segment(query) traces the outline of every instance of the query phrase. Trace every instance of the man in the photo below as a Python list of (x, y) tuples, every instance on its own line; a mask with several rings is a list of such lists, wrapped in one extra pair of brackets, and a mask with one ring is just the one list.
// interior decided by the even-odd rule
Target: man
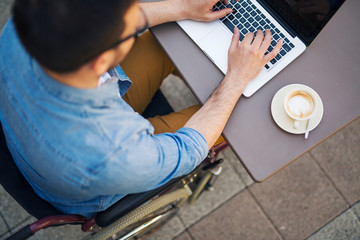
[(180, 112), (147, 120), (139, 115), (145, 108), (160, 85), (163, 78), (175, 69), (149, 32), (135, 40), (136, 34), (149, 27), (170, 21), (185, 19), (209, 21), (225, 16), (232, 9), (225, 9), (218, 12), (211, 12), (215, 0), (171, 0), (153, 3), (138, 3), (134, 0), (85, 0), (81, 1), (65, 0), (58, 1), (44, 0), (16, 0), (13, 11), (13, 17), (4, 28), (0, 41), (0, 118), (9, 148), (18, 167), (38, 195), (63, 212), (88, 216), (107, 208), (127, 194), (145, 191), (158, 187), (173, 178), (189, 173), (205, 158), (208, 150), (218, 139), (235, 105), (246, 86), (279, 51), (282, 41), (268, 54), (264, 55), (271, 41), (271, 33), (258, 31), (256, 37), (250, 32), (239, 45), (240, 32), (236, 28), (229, 51), (228, 73), (203, 107), (196, 106)]

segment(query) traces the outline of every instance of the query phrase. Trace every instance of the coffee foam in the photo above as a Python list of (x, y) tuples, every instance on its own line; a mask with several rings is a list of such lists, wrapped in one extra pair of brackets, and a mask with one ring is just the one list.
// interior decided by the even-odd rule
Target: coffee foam
[(298, 118), (305, 118), (311, 115), (312, 112), (314, 107), (314, 103), (312, 97), (306, 93), (302, 92), (295, 92), (295, 93), (291, 95), (288, 99), (287, 104), (287, 108), (290, 114)]

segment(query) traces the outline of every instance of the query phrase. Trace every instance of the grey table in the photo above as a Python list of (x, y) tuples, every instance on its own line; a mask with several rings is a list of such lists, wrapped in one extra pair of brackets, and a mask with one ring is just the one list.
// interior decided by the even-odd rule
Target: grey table
[[(257, 92), (250, 98), (241, 97), (233, 112), (223, 133), (228, 142), (256, 183), (263, 181), (357, 118), (360, 113), (360, 43), (360, 0), (347, 0), (325, 28), (304, 53)], [(204, 103), (220, 82), (224, 76), (179, 27), (176, 23), (168, 23), (151, 29), (153, 33), (181, 73), (189, 86), (200, 102)], [(324, 116), (318, 127), (311, 132), (308, 140), (304, 140), (304, 135), (295, 135), (287, 133), (280, 129), (272, 119), (270, 108), (272, 98), (279, 89), (291, 83), (299, 83), (307, 85), (314, 89), (321, 97), (324, 105)]]

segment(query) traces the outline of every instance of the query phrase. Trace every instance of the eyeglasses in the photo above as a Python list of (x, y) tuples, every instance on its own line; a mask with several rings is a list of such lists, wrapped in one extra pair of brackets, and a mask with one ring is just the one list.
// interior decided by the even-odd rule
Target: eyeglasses
[[(132, 34), (121, 39), (117, 41), (113, 44), (111, 46), (107, 47), (100, 52), (100, 53), (116, 47), (120, 44), (132, 38), (136, 38), (140, 35), (144, 33), (149, 27), (149, 23), (145, 13), (143, 9), (139, 8), (143, 17), (143, 18), (145, 21), (145, 25), (136, 29), (135, 33)], [(98, 55), (97, 53), (97, 55), (90, 57), (86, 57), (86, 60), (82, 61), (85, 63), (89, 61)]]
[(114, 48), (120, 44), (132, 38), (136, 38), (140, 35), (144, 33), (149, 27), (149, 25), (148, 20), (144, 11), (141, 7), (140, 10), (142, 14), (145, 21), (145, 25), (136, 29), (136, 32), (128, 36), (121, 39), (114, 43), (112, 47), (111, 47), (108, 49)]

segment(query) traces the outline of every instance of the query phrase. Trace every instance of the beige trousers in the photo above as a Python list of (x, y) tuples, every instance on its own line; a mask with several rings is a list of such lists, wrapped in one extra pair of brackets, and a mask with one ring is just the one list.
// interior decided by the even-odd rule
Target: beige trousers
[[(176, 70), (173, 64), (149, 31), (137, 38), (133, 47), (128, 55), (121, 64), (124, 71), (133, 82), (133, 84), (123, 98), (135, 111), (141, 114), (149, 104), (165, 78)], [(154, 127), (156, 134), (167, 132), (176, 132), (179, 128), (183, 127), (188, 120), (201, 106), (199, 104), (178, 112), (174, 112), (167, 115), (153, 117), (148, 119)], [(221, 136), (215, 145), (225, 140)]]

